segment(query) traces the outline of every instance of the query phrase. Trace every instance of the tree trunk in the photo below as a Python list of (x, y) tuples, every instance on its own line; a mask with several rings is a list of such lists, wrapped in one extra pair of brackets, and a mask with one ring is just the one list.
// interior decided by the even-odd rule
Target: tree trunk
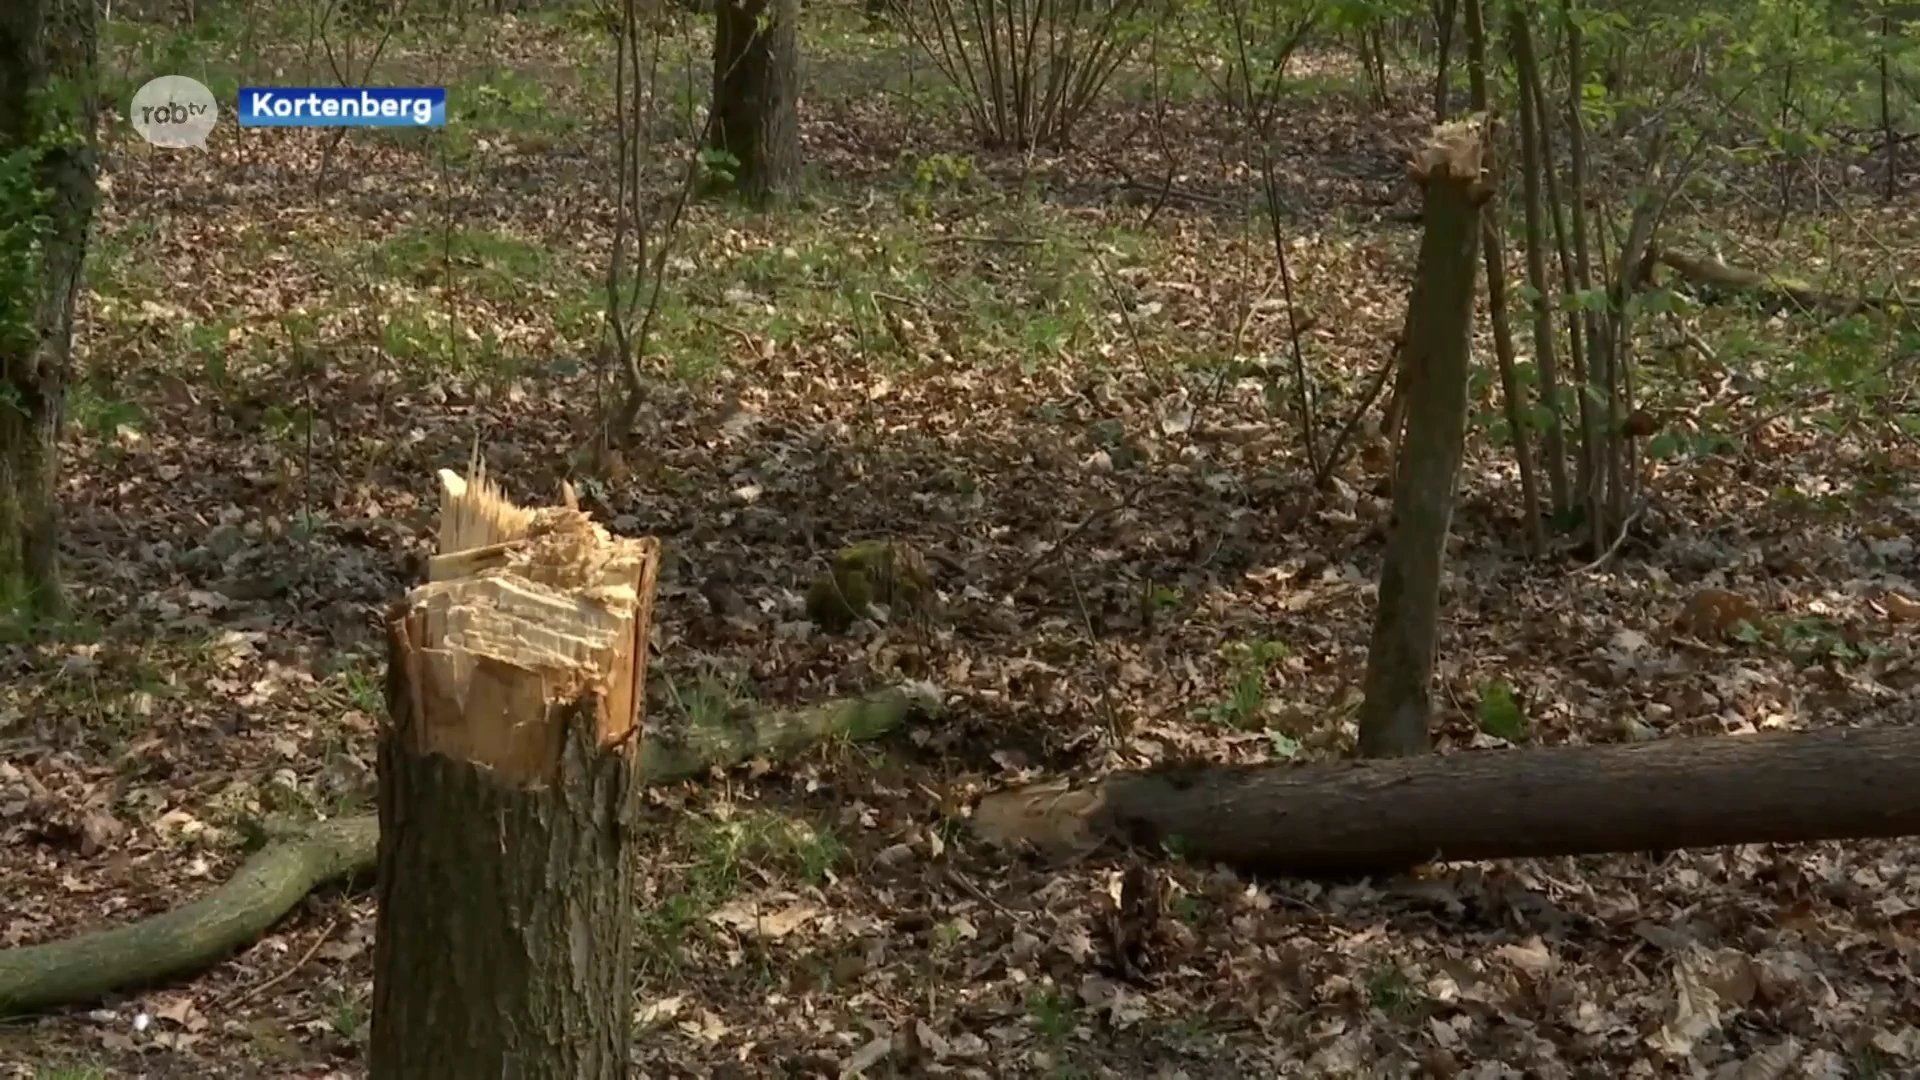
[(0, 609), (13, 608), (31, 616), (59, 617), (65, 609), (57, 562), (58, 510), (56, 495), (57, 450), (70, 363), (74, 315), (95, 199), (96, 29), (93, 0), (8, 0), (0, 5), (0, 395), (6, 399), (0, 410)]
[(259, 938), (316, 886), (372, 869), (378, 826), (372, 817), (355, 817), (315, 825), (283, 835), (247, 860), (225, 886), (191, 903), (140, 922), (53, 942), (0, 951), (0, 1016), (86, 1003), (114, 991), (137, 987), (205, 967)]
[[(1529, 401), (1519, 378), (1508, 312), (1506, 267), (1504, 259), (1504, 233), (1498, 208), (1491, 206), (1481, 216), (1481, 244), (1486, 273), (1490, 321), (1504, 405), (1521, 486), (1521, 522), (1528, 555), (1538, 556), (1546, 551), (1533, 461)], [(1481, 0), (1465, 0), (1463, 15), (1466, 29), (1471, 108), (1477, 113), (1492, 115), (1486, 73), (1486, 34)], [(1498, 183), (1491, 184), (1497, 193)]]
[(1884, 200), (1890, 204), (1896, 199), (1899, 185), (1899, 140), (1891, 104), (1890, 59), (1896, 45), (1893, 21), (1890, 9), (1882, 10), (1879, 21), (1878, 50), (1877, 63), (1879, 111), (1886, 156), (1884, 175)]
[(1545, 220), (1542, 215), (1542, 176), (1553, 164), (1541, 151), (1546, 112), (1529, 87), (1538, 80), (1530, 33), (1531, 7), (1514, 7), (1509, 15), (1509, 37), (1519, 71), (1519, 115), (1526, 242), (1525, 252), (1528, 281), (1532, 289), (1534, 351), (1542, 401), (1547, 405), (1547, 424), (1542, 436), (1542, 449), (1552, 511), (1557, 521), (1566, 519), (1571, 498), (1565, 464), (1564, 423), (1561, 398), (1562, 379), (1558, 364), (1554, 311), (1545, 258)]
[(1635, 745), (1468, 752), (1419, 758), (1327, 764), (1167, 768), (1114, 774), (1089, 787), (1070, 790), (1054, 785), (990, 794), (974, 809), (975, 828), (995, 842), (1031, 844), (1056, 854), (1085, 854), (1098, 846), (1168, 848), (1193, 862), (1222, 863), (1254, 873), (1313, 875), (1398, 872), (1423, 863), (1920, 835), (1920, 728), (1682, 738)]
[[(1584, 62), (1581, 24), (1573, 0), (1562, 0), (1562, 17), (1567, 69), (1566, 108), (1569, 162), (1569, 188), (1567, 196), (1574, 267), (1574, 294), (1589, 293), (1594, 287), (1593, 261), (1586, 218), (1588, 170), (1586, 156), (1583, 108), (1586, 67)], [(1601, 321), (1590, 309), (1582, 308), (1573, 314), (1584, 350), (1585, 381), (1576, 384), (1575, 395), (1579, 403), (1583, 440), (1580, 500), (1585, 508), (1585, 526), (1596, 542), (1595, 555), (1604, 549), (1597, 539), (1605, 533), (1604, 450), (1606, 435), (1599, 415), (1601, 371), (1606, 356)], [(1528, 81), (1530, 88), (1541, 88), (1536, 65)], [(1545, 98), (1536, 102), (1545, 116)]]
[[(1594, 492), (1591, 450), (1597, 444), (1594, 411), (1585, 388), (1588, 384), (1584, 313), (1575, 308), (1572, 300), (1578, 289), (1576, 272), (1559, 183), (1552, 120), (1555, 112), (1546, 95), (1530, 40), (1526, 63), (1518, 64), (1519, 93), (1532, 103), (1539, 175), (1544, 183), (1544, 194), (1555, 245), (1561, 293), (1566, 297), (1566, 318), (1570, 385), (1581, 389), (1575, 394), (1580, 435), (1576, 474), (1568, 496), (1570, 503), (1582, 503), (1574, 494)], [(1555, 510), (1558, 525), (1569, 527), (1572, 505)], [(1576, 196), (1583, 190), (1577, 178), (1572, 186)], [(1560, 16), (1565, 19), (1569, 13), (1563, 5)]]
[(1435, 124), (1445, 123), (1450, 119), (1451, 85), (1451, 51), (1458, 0), (1431, 0), (1437, 40), (1437, 57), (1433, 104)]
[(627, 1075), (630, 1021), (632, 842), (640, 791), (639, 742), (647, 639), (658, 559), (656, 541), (613, 539), (572, 506), (532, 512), (511, 506), (479, 476), (471, 485), (443, 471), (441, 538), (428, 582), (403, 601), (392, 622), (387, 723), (379, 745), (379, 883), (370, 1075), (378, 1080), (456, 1076), (610, 1080)]
[[(1815, 288), (1808, 283), (1789, 277), (1730, 265), (1714, 257), (1656, 248), (1649, 251), (1646, 262), (1670, 268), (1692, 284), (1759, 301), (1775, 311), (1831, 318), (1844, 318), (1859, 314), (1890, 317), (1907, 329), (1920, 329), (1920, 320), (1905, 311), (1898, 296), (1843, 295)], [(1707, 302), (1722, 298), (1709, 296)]]
[(1441, 126), (1410, 167), (1424, 191), (1424, 230), (1403, 343), (1406, 417), (1405, 443), (1397, 455), (1392, 491), (1394, 510), (1382, 571), (1359, 723), (1361, 752), (1368, 756), (1424, 754), (1428, 747), (1428, 694), (1435, 645), (1440, 577), (1466, 423), (1467, 389), (1481, 209), (1490, 192), (1484, 180), (1488, 151), (1480, 125), (1472, 121)]
[(722, 0), (717, 4), (714, 46), (713, 146), (735, 158), (735, 187), (749, 203), (762, 207), (792, 194), (798, 183), (801, 165), (797, 113), (799, 86), (797, 29), (800, 0)]

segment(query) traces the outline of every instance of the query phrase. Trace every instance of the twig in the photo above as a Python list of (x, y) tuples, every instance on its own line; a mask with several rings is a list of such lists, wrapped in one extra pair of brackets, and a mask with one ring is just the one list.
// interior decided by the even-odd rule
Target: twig
[(1397, 369), (1400, 357), (1400, 347), (1392, 349), (1385, 364), (1380, 368), (1362, 401), (1337, 434), (1314, 478), (1313, 487), (1317, 489), (1323, 486), (1344, 461), (1346, 444), (1359, 423), (1370, 410), (1392, 373)]
[(1102, 519), (1130, 508), (1149, 487), (1143, 482), (1136, 485), (1121, 499), (1092, 513), (1053, 545), (1030, 562), (1016, 577), (1016, 581), (1024, 582), (1035, 572), (1059, 555), (1072, 543), (1096, 523)]
[(1184, 201), (1238, 211), (1242, 207), (1231, 199), (1205, 193), (1181, 190), (1172, 186), (1173, 174), (1170, 172), (1164, 184), (1154, 185), (1125, 178), (1114, 189), (1125, 192), (1135, 192), (1156, 196), (1156, 209), (1169, 201)]
[(272, 978), (232, 998), (218, 1003), (223, 1007), (233, 1007), (246, 1003), (285, 981), (302, 968), (314, 957), (320, 947), (328, 940), (339, 921), (339, 917), (335, 916), (329, 920), (315, 940), (298, 961)]
[(1618, 535), (1608, 549), (1592, 562), (1581, 567), (1573, 572), (1577, 575), (1589, 574), (1597, 570), (1615, 556), (1624, 544), (1633, 526), (1646, 508), (1646, 504), (1643, 500), (1622, 523)]
[(946, 871), (946, 876), (951, 883), (978, 901), (995, 910), (999, 915), (1016, 918), (1016, 914), (994, 899), (977, 885), (956, 869), (949, 867)]
[(757, 357), (761, 355), (761, 348), (759, 343), (748, 331), (718, 319), (703, 314), (695, 313), (696, 320), (731, 334), (737, 338)]

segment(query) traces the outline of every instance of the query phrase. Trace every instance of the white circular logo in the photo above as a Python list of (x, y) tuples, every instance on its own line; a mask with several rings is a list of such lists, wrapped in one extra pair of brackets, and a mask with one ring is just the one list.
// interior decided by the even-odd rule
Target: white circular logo
[(129, 118), (136, 131), (152, 145), (170, 148), (206, 148), (206, 142), (217, 121), (217, 105), (212, 92), (200, 81), (184, 76), (169, 75), (156, 78), (145, 84), (133, 95)]

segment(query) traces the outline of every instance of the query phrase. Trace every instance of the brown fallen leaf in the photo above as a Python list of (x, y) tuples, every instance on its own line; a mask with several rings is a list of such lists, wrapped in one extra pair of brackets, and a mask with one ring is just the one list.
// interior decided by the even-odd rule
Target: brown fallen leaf
[(81, 854), (85, 857), (90, 857), (111, 847), (127, 833), (127, 827), (110, 813), (98, 810), (87, 811), (82, 820), (82, 835)]
[(1758, 627), (1761, 615), (1758, 605), (1746, 596), (1724, 589), (1704, 588), (1689, 597), (1675, 621), (1676, 630), (1704, 641), (1726, 640), (1741, 621)]
[(1913, 622), (1920, 621), (1920, 600), (1916, 600), (1896, 592), (1889, 592), (1880, 597), (1880, 605), (1891, 620), (1899, 622)]

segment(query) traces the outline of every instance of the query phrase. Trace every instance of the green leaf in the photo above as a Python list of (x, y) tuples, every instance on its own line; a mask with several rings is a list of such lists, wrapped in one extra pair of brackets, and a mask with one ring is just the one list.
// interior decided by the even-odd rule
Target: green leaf
[(1510, 742), (1525, 741), (1530, 727), (1510, 685), (1503, 680), (1495, 679), (1482, 687), (1477, 713), (1478, 722), (1482, 731)]
[(1273, 757), (1282, 761), (1290, 761), (1296, 758), (1302, 749), (1300, 741), (1276, 729), (1269, 729), (1266, 733), (1269, 741)]

